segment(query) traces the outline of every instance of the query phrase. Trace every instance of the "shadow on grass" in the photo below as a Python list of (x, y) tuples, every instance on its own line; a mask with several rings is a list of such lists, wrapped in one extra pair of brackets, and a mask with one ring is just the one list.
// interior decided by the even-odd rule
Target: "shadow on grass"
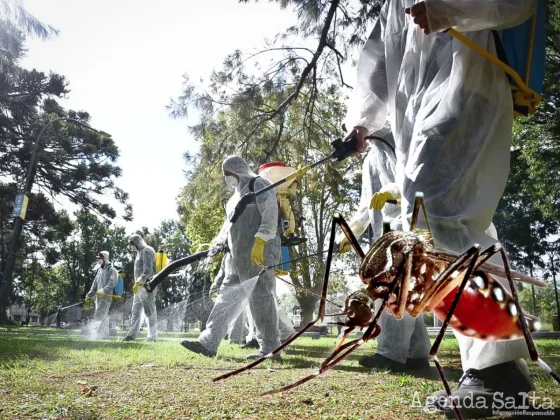
[[(311, 368), (318, 367), (331, 353), (327, 351), (323, 353), (310, 354), (305, 352), (300, 353), (288, 352), (283, 352), (281, 360), (274, 362), (285, 366), (288, 368)], [(244, 355), (222, 355), (218, 354), (218, 358), (224, 361), (240, 364), (241, 365), (250, 363), (248, 362)], [(357, 354), (348, 356), (343, 360), (346, 362), (353, 362), (357, 364), (360, 355)]]
[[(307, 369), (311, 373), (318, 370), (320, 366), (320, 361), (314, 361), (299, 357), (295, 358), (286, 356), (282, 360), (266, 361), (252, 369), (255, 370), (265, 370), (271, 368), (275, 370), (288, 371), (295, 369)], [(363, 367), (357, 364), (358, 355), (352, 355), (344, 360), (356, 361), (353, 365), (343, 364), (338, 365), (328, 370), (333, 370), (354, 373), (361, 373), (386, 372), (388, 371), (375, 371), (369, 368)], [(402, 373), (389, 372), (390, 374), (398, 376), (405, 375), (420, 378), (436, 380), (440, 379), (439, 374), (434, 366), (429, 369), (413, 371)], [(223, 357), (217, 356), (223, 361), (234, 363), (238, 366), (225, 367), (218, 369), (225, 371), (238, 369), (248, 364), (246, 359), (239, 357)], [(447, 367), (443, 367), (444, 374), (449, 381), (458, 381), (463, 373), (462, 368)], [(326, 355), (323, 355), (322, 359), (326, 359)]]
[(79, 335), (66, 335), (62, 334), (58, 336), (51, 334), (47, 337), (41, 334), (21, 335), (8, 335), (5, 340), (0, 333), (0, 363), (8, 363), (22, 358), (33, 359), (38, 359), (49, 361), (60, 359), (68, 350), (98, 350), (109, 351), (115, 349), (134, 348), (138, 349), (142, 348), (146, 345), (141, 342), (122, 342), (111, 340), (91, 340)]

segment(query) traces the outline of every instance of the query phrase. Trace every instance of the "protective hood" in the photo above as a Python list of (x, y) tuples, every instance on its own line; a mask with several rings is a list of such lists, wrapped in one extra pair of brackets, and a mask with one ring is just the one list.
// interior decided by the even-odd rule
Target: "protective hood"
[(98, 253), (98, 257), (100, 254), (103, 258), (103, 264), (105, 265), (109, 265), (110, 263), (109, 256), (109, 252), (107, 251), (102, 251)]
[(139, 251), (147, 246), (145, 242), (141, 236), (137, 234), (134, 234), (129, 237), (129, 243), (134, 244), (137, 248)]
[(222, 166), (222, 170), (231, 172), (239, 176), (239, 183), (237, 187), (238, 189), (252, 178), (257, 176), (250, 168), (248, 164), (242, 157), (233, 155), (226, 158), (223, 162)]

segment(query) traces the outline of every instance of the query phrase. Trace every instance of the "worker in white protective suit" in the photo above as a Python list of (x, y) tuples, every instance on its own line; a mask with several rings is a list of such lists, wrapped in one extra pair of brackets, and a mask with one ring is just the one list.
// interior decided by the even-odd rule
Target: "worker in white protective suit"
[(113, 266), (109, 258), (109, 252), (105, 251), (100, 251), (97, 256), (98, 269), (95, 278), (89, 291), (86, 295), (86, 303), (95, 296), (95, 303), (94, 324), (89, 326), (95, 330), (95, 337), (101, 339), (107, 339), (110, 335), (110, 322), (109, 311), (112, 300), (113, 290), (116, 285), (118, 274), (117, 270)]
[(133, 286), (134, 299), (133, 297), (131, 326), (126, 336), (122, 341), (130, 341), (135, 340), (140, 329), (142, 321), (143, 314), (145, 314), (148, 320), (148, 328), (147, 341), (157, 341), (157, 312), (155, 300), (157, 292), (157, 287), (150, 294), (143, 285), (155, 274), (155, 264), (156, 254), (154, 249), (146, 244), (142, 237), (137, 234), (132, 234), (129, 239), (129, 244), (132, 250), (137, 252), (134, 267), (134, 276), (135, 282)]
[[(393, 137), (390, 131), (390, 127), (387, 125), (381, 130), (374, 134), (385, 141), (378, 139), (370, 141), (371, 147), (363, 162), (361, 197), (357, 211), (348, 223), (357, 240), (366, 232), (368, 225), (372, 227), (374, 241), (382, 235), (383, 218), (391, 219), (391, 229), (396, 230), (402, 229), (400, 221), (401, 214), (399, 206), (394, 204), (385, 204), (388, 199), (401, 199), (395, 183), (395, 164), (396, 160)], [(360, 365), (373, 369), (390, 370), (396, 372), (410, 371), (429, 368), (428, 354), (431, 345), (422, 314), (415, 318), (406, 313), (401, 320), (384, 311), (379, 320), (381, 332), (377, 339), (378, 343), (376, 353), (370, 356), (362, 356), (359, 360)], [(352, 249), (350, 243), (342, 233), (336, 240), (340, 252), (346, 252)], [(379, 299), (376, 303), (377, 310), (382, 305)]]
[[(252, 189), (257, 192), (271, 184), (264, 179), (256, 176), (244, 159), (238, 156), (230, 156), (223, 161), (222, 168), (226, 184), (235, 190), (226, 207), (226, 220), (220, 234), (214, 242), (219, 243), (227, 242), (229, 251), (225, 259), (225, 278), (219, 295), (208, 320), (207, 326), (196, 341), (183, 341), (181, 344), (190, 351), (210, 357), (214, 357), (221, 341), (225, 336), (231, 321), (236, 319), (244, 309), (247, 299), (258, 331), (260, 349), (259, 353), (246, 356), (250, 359), (259, 358), (280, 346), (276, 300), (274, 295), (275, 279), (271, 274), (265, 272), (257, 278), (261, 269), (257, 264), (268, 266), (279, 264), (280, 238), (278, 234), (278, 205), (274, 189), (257, 196), (253, 202), (249, 203), (235, 223), (230, 223), (229, 219), (241, 197)], [(251, 279), (255, 280), (254, 289), (246, 291), (242, 284), (248, 285), (253, 283), (246, 283)]]
[[(513, 107), (509, 84), (504, 71), (443, 31), (453, 26), (492, 53), (496, 53), (492, 31), (521, 24), (533, 14), (538, 0), (427, 0), (416, 3), (412, 0), (387, 0), (359, 58), (357, 87), (347, 122), (353, 128), (347, 137), (357, 136), (361, 153), (365, 148), (364, 136), (381, 128), (389, 115), (397, 153), (396, 182), (402, 196), (402, 215), (410, 213), (416, 191), (423, 192), (436, 245), (457, 252), (463, 252), (477, 242), (484, 250), (495, 242), (486, 232), (505, 187), (509, 166)], [(493, 343), (482, 342), (456, 334), (460, 345), (464, 375), (453, 395), (463, 401), (469, 392), (490, 401), (496, 391), (516, 397), (519, 392), (532, 390), (532, 384), (525, 365), (519, 359), (528, 355), (524, 340)], [(467, 414), (470, 418), (491, 415), (491, 403), (485, 408), (475, 409)], [(502, 262), (498, 255), (494, 262)], [(409, 223), (404, 219), (405, 229)]]

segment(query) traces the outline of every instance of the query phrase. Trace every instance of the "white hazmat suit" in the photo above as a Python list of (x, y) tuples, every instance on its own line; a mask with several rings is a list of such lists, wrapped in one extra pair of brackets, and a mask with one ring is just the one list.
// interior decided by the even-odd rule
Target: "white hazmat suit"
[(102, 257), (98, 260), (102, 264), (98, 270), (89, 292), (86, 294), (86, 298), (96, 297), (95, 304), (94, 323), (92, 327), (96, 330), (95, 338), (105, 339), (110, 337), (110, 322), (109, 311), (112, 300), (113, 290), (116, 285), (118, 274), (117, 270), (113, 266), (109, 259), (109, 252), (105, 251), (101, 251), (98, 255)]
[[(512, 101), (510, 88), (504, 71), (446, 33), (438, 32), (453, 26), (492, 53), (496, 52), (492, 31), (522, 24), (533, 12), (538, 0), (425, 0), (431, 34), (425, 35), (404, 10), (414, 5), (414, 0), (387, 0), (384, 5), (379, 18), (361, 53), (358, 65), (358, 84), (347, 123), (355, 127), (364, 127), (373, 133), (381, 128), (389, 115), (397, 153), (396, 182), (402, 195), (402, 215), (410, 213), (416, 191), (423, 192), (436, 245), (457, 252), (463, 252), (477, 242), (484, 250), (495, 241), (484, 232), (490, 224), (508, 176), (512, 123)], [(463, 369), (479, 369), (527, 356), (527, 349), (523, 340), (497, 343), (484, 343), (457, 334), (461, 350)]]
[[(217, 241), (226, 240), (229, 250), (224, 263), (225, 278), (221, 290), (208, 320), (207, 327), (197, 339), (209, 354), (215, 354), (231, 323), (244, 311), (245, 297), (227, 292), (242, 283), (257, 276), (262, 269), (251, 261), (251, 254), (256, 237), (266, 241), (264, 248), (264, 266), (278, 265), (280, 254), (280, 237), (278, 233), (278, 205), (274, 189), (256, 197), (254, 202), (250, 203), (235, 223), (231, 224), (229, 219), (241, 197), (250, 191), (250, 182), (256, 176), (245, 160), (238, 156), (230, 156), (223, 161), (222, 170), (236, 174), (239, 178), (235, 192), (226, 205), (227, 219)], [(280, 345), (276, 304), (274, 289), (276, 284), (273, 276), (264, 272), (256, 282), (248, 300), (258, 332), (261, 353), (269, 353)], [(258, 191), (271, 184), (260, 176), (254, 182), (254, 191)]]
[[(127, 338), (135, 339), (140, 329), (142, 320), (142, 315), (144, 312), (148, 320), (148, 329), (147, 340), (152, 341), (157, 340), (157, 312), (155, 300), (157, 292), (157, 288), (151, 293), (147, 292), (144, 287), (139, 287), (138, 292), (134, 295), (132, 307), (132, 313), (131, 326), (127, 334)], [(141, 236), (137, 234), (130, 235), (129, 242), (137, 248), (137, 253), (134, 265), (134, 274), (135, 282), (139, 282), (145, 284), (147, 280), (155, 274), (155, 262), (156, 254), (153, 248), (147, 245)]]

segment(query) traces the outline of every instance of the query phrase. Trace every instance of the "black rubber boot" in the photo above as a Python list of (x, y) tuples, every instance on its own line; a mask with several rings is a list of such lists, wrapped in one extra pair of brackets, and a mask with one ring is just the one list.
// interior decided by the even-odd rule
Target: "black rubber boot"
[(460, 380), (459, 385), (452, 393), (452, 401), (448, 400), (445, 391), (439, 391), (429, 396), (429, 405), (444, 411), (447, 418), (454, 419), (455, 415), (452, 405), (457, 406), (464, 419), (477, 419), (499, 415), (498, 410), (507, 411), (515, 411), (504, 407), (515, 399), (515, 405), (523, 405), (523, 393), (528, 393), (534, 389), (531, 379), (524, 370), (519, 367), (517, 360), (504, 363), (491, 366), (482, 370), (468, 369)]
[(258, 349), (260, 348), (258, 341), (254, 338), (253, 339), (241, 347), (243, 349), (247, 349), (251, 348)]
[(216, 356), (216, 353), (209, 350), (204, 347), (200, 342), (196, 341), (189, 341), (185, 340), (181, 342), (181, 345), (190, 351), (208, 357), (212, 358)]

